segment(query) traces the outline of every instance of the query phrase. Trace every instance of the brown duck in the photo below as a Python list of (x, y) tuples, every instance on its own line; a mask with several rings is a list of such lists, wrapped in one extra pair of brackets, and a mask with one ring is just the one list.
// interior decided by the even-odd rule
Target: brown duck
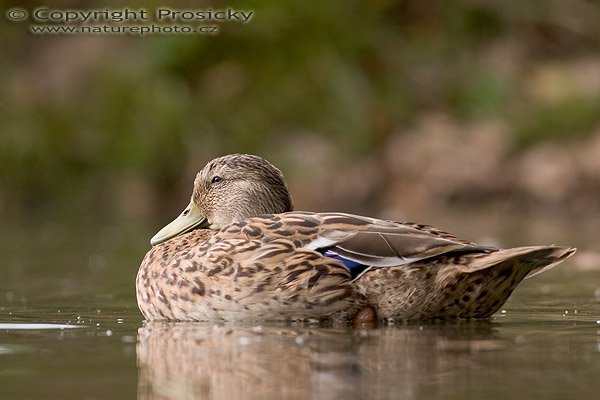
[(151, 240), (152, 247), (143, 260), (136, 279), (137, 299), (140, 310), (147, 320), (354, 320), (358, 319), (403, 320), (421, 320), (488, 317), (499, 310), (520, 281), (553, 267), (573, 254), (576, 249), (556, 246), (535, 246), (500, 249), (466, 241), (433, 227), (414, 223), (401, 223), (342, 213), (294, 212), (291, 198), (282, 173), (265, 159), (252, 155), (232, 154), (211, 161), (197, 174), (190, 203), (180, 216), (157, 233)]

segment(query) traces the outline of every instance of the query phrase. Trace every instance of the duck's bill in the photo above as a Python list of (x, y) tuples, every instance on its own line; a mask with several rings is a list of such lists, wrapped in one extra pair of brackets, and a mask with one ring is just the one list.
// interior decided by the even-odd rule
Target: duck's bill
[(166, 226), (160, 230), (157, 234), (152, 237), (150, 242), (152, 246), (159, 244), (174, 237), (188, 232), (194, 229), (199, 228), (208, 227), (208, 220), (202, 215), (200, 213), (197, 207), (192, 201), (178, 217)]

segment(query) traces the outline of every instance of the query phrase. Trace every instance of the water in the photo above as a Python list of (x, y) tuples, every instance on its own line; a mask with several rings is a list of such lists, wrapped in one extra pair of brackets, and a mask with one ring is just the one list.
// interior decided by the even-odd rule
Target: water
[(49, 232), (25, 228), (1, 232), (0, 275), (0, 399), (195, 399), (308, 399), (420, 399), (597, 398), (600, 386), (600, 269), (578, 270), (571, 260), (561, 267), (522, 283), (500, 312), (489, 321), (401, 325), (358, 328), (296, 324), (235, 325), (203, 323), (144, 323), (135, 303), (132, 282), (146, 247), (145, 232), (121, 232), (116, 227), (102, 228), (100, 235), (80, 235), (76, 238), (54, 225)]

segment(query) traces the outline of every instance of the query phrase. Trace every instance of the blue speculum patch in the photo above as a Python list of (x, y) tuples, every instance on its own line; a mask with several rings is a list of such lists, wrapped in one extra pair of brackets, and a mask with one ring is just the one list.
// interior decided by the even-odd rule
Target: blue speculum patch
[(361, 273), (366, 269), (370, 267), (369, 266), (347, 259), (329, 250), (323, 251), (323, 255), (324, 255), (342, 262), (350, 271), (353, 280)]

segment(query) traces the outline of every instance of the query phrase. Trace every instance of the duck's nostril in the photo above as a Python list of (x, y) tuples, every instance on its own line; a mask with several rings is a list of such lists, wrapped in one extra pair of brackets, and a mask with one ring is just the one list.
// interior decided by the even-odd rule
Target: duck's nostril
[(182, 214), (183, 216), (187, 216), (188, 215), (190, 210), (188, 209), (186, 209)]

